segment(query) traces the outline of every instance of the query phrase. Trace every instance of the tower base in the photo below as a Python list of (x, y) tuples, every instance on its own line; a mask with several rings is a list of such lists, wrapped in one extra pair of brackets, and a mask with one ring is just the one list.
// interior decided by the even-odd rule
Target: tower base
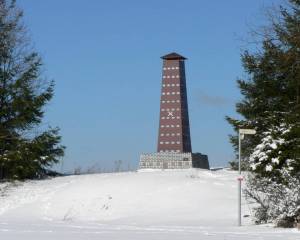
[(185, 153), (165, 152), (161, 152), (157, 153), (141, 154), (140, 158), (139, 167), (141, 169), (179, 169), (196, 168), (209, 169), (209, 164), (207, 155), (204, 155), (200, 153)]

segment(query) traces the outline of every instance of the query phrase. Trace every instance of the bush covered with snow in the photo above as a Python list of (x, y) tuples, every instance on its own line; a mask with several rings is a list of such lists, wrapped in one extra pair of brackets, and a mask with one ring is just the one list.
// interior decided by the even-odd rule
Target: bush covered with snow
[(247, 179), (246, 184), (246, 188), (244, 191), (246, 198), (250, 203), (254, 203), (253, 211), (256, 223), (263, 223), (274, 222), (279, 227), (293, 227), (299, 218), (300, 216), (300, 175), (292, 176), (289, 172), (283, 169), (281, 177), (285, 181), (279, 182), (274, 181), (269, 178), (257, 176), (257, 174), (249, 173)]
[(300, 216), (300, 180), (299, 167), (300, 163), (297, 159), (296, 151), (298, 138), (294, 137), (294, 125), (281, 124), (278, 126), (272, 126), (269, 130), (262, 133), (261, 142), (255, 148), (249, 159), (250, 163), (250, 169), (251, 173), (249, 173), (246, 182), (247, 187), (245, 190), (246, 197), (251, 202), (255, 201), (254, 213), (255, 219), (257, 223), (275, 222), (276, 225), (282, 227), (293, 227), (296, 221)]

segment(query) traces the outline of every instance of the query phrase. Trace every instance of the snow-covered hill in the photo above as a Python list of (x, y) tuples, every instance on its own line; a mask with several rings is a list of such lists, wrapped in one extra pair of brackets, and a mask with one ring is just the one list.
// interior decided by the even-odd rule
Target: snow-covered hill
[[(61, 177), (40, 181), (31, 181), (13, 186), (5, 184), (0, 185), (0, 239), (106, 239), (263, 239), (300, 239), (300, 234), (295, 230), (275, 229), (271, 227), (252, 226), (248, 218), (244, 219), (244, 227), (237, 227), (237, 185), (235, 172), (223, 170), (214, 172), (203, 170), (191, 169), (187, 170), (152, 171), (88, 175)], [(249, 208), (243, 203), (243, 214), (249, 214)]]

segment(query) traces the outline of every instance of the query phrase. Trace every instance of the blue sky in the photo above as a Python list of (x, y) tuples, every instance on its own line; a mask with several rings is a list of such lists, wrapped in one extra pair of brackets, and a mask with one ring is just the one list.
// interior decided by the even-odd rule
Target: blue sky
[(234, 157), (232, 148), (228, 141), (228, 136), (233, 130), (225, 120), (225, 115), (236, 116), (234, 104), (241, 98), (236, 83), (236, 78), (244, 76), (240, 60), (241, 49), (246, 45), (242, 39), (249, 37), (249, 26), (258, 26), (264, 23), (263, 11), (273, 3), (279, 3), (281, 0), (253, 0), (249, 1), (233, 0), (224, 1), (216, 0), (189, 0), (185, 1), (173, 0), (126, 0), (50, 0), (45, 1), (27, 0), (19, 0), (18, 4), (25, 12), (24, 20), (30, 32), (35, 49), (42, 54), (45, 65), (45, 76), (56, 81), (55, 97), (47, 107), (45, 125), (60, 126), (63, 143), (67, 147), (63, 165), (58, 166), (65, 171), (71, 171), (77, 167), (88, 168), (94, 166), (107, 170), (113, 168), (115, 161), (122, 160), (124, 168), (137, 168), (140, 153), (156, 151), (158, 128), (161, 75), (161, 56), (174, 51), (188, 58), (186, 68), (192, 143), (193, 151), (208, 154), (211, 166), (223, 166)]

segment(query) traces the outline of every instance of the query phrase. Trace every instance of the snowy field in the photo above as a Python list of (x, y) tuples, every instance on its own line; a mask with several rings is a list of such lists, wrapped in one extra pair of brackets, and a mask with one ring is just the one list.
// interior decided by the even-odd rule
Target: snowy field
[[(155, 171), (101, 174), (61, 177), (39, 181), (30, 181), (16, 185), (6, 184), (0, 184), (0, 240), (46, 240), (61, 239), (65, 240), (94, 239), (154, 240), (158, 239), (213, 240), (275, 240), (279, 239), (288, 240), (295, 240), (300, 239), (300, 232), (295, 229), (277, 229), (270, 226), (253, 226), (249, 218), (243, 218), (244, 227), (237, 227), (237, 188), (236, 173), (224, 170), (214, 172), (191, 169), (189, 170)], [(250, 214), (249, 207), (243, 202), (243, 215)]]

